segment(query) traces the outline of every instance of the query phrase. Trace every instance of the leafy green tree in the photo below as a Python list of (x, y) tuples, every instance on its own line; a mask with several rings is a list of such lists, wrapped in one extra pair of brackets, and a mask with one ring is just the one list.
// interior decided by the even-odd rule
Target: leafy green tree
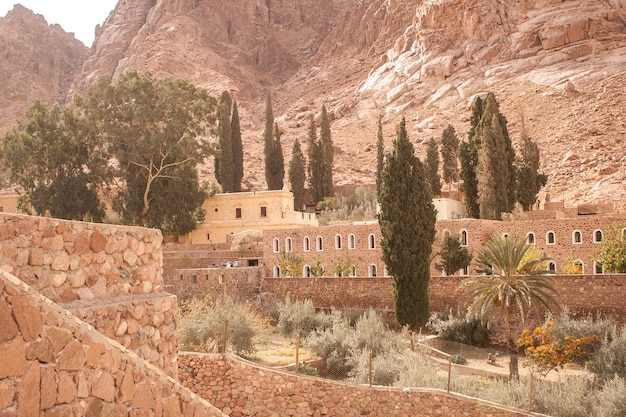
[(444, 182), (448, 184), (449, 190), (452, 182), (457, 182), (459, 178), (458, 157), (459, 140), (456, 134), (456, 132), (453, 126), (449, 124), (444, 130), (442, 134), (442, 150), (441, 148), (443, 178)]
[(525, 255), (529, 248), (526, 240), (511, 236), (495, 235), (479, 251), (476, 261), (478, 275), (463, 280), (460, 289), (467, 290), (469, 303), (468, 318), (477, 318), (490, 327), (495, 311), (500, 311), (504, 317), (507, 334), (507, 346), (510, 354), (509, 373), (511, 377), (517, 378), (519, 374), (517, 339), (519, 323), (524, 320), (531, 309), (540, 314), (540, 307), (549, 310), (558, 309), (557, 292), (554, 286), (554, 279), (548, 270), (543, 269), (547, 257), (529, 259)]
[(377, 173), (376, 182), (377, 196), (380, 192), (382, 180), (382, 174), (384, 166), (384, 141), (382, 121), (382, 115), (379, 115), (378, 122), (377, 145)]
[(316, 130), (313, 115), (311, 115), (310, 120), (307, 140), (308, 144), (308, 160), (307, 171), (309, 179), (309, 183), (313, 199), (316, 204), (324, 199), (322, 184), (321, 169), (323, 158), (322, 151), (317, 138)]
[(292, 252), (287, 252), (282, 251), (280, 255), (278, 262), (280, 269), (284, 277), (298, 277), (302, 275), (302, 270), (304, 262), (302, 258), (296, 255)]
[(216, 178), (222, 187), (222, 192), (229, 193), (235, 191), (234, 181), (235, 175), (235, 167), (231, 128), (231, 120), (230, 118), (232, 101), (228, 91), (223, 91), (217, 111), (218, 115), (218, 122), (219, 150), (215, 158)]
[(97, 195), (109, 180), (107, 166), (108, 154), (100, 135), (96, 134), (92, 124), (83, 115), (75, 113), (71, 107), (60, 108), (57, 104), (49, 108), (40, 101), (35, 101), (27, 111), (24, 120), (18, 122), (17, 126), (3, 135), (0, 147), (0, 157), (2, 164), (10, 174), (10, 180), (19, 186), (18, 190), (24, 193), (19, 199), (19, 207), (26, 212), (30, 212), (31, 206), (38, 215), (49, 215), (62, 219), (102, 221), (104, 214), (104, 208)]
[(520, 146), (521, 156), (517, 162), (517, 183), (516, 188), (517, 196), (517, 200), (522, 206), (525, 211), (530, 211), (537, 200), (537, 195), (539, 191), (547, 182), (547, 176), (539, 172), (540, 159), (539, 150), (537, 146), (528, 135), (524, 134)]
[(598, 263), (607, 271), (618, 273), (626, 273), (626, 238), (623, 231), (624, 229), (613, 226), (611, 229), (606, 232), (600, 248), (595, 255), (598, 260)]
[(439, 166), (439, 154), (438, 147), (434, 138), (431, 137), (428, 145), (426, 157), (426, 165), (427, 173), (432, 192), (434, 196), (441, 195), (441, 179), (438, 172)]
[(283, 188), (284, 172), (284, 161), (282, 151), (282, 146), (280, 140), (280, 132), (277, 125), (274, 121), (270, 92), (268, 92), (266, 100), (264, 140), (265, 170), (265, 175), (267, 184), (269, 190), (279, 190)]
[(440, 263), (436, 263), (435, 265), (437, 269), (444, 270), (449, 275), (453, 275), (458, 271), (469, 266), (472, 259), (472, 254), (470, 254), (466, 247), (462, 246), (458, 236), (446, 235), (443, 241), (442, 248), (438, 255), (440, 259)]
[(480, 147), (480, 137), (477, 132), (483, 111), (483, 102), (481, 98), (477, 97), (474, 103), (470, 120), (471, 124), (467, 142), (461, 142), (458, 151), (461, 168), (460, 173), (461, 182), (460, 189), (463, 193), (467, 215), (473, 218), (479, 218), (480, 214), (480, 208), (478, 200), (478, 182), (476, 174), (476, 170), (478, 166), (478, 151)]
[(514, 163), (515, 155), (508, 132), (506, 119), (499, 110), (499, 106), (493, 93), (488, 93), (483, 105), (483, 110), (478, 127), (474, 134), (479, 137), (478, 162), (476, 173), (478, 188), (478, 198), (480, 206), (480, 218), (501, 220), (501, 213), (507, 213), (513, 210), (516, 199), (516, 175)]
[(89, 91), (83, 105), (89, 118), (96, 126), (104, 141), (108, 143), (117, 163), (117, 175), (125, 185), (119, 190), (112, 207), (120, 214), (124, 223), (159, 228), (166, 234), (183, 234), (192, 230), (205, 217), (202, 208), (206, 193), (199, 183), (196, 167), (210, 154), (210, 146), (200, 139), (215, 123), (216, 100), (209, 96), (206, 91), (182, 80), (155, 79), (149, 74), (140, 75), (135, 71), (124, 73), (116, 84), (102, 77)]
[(321, 190), (323, 198), (334, 196), (333, 168), (334, 160), (334, 151), (330, 127), (330, 122), (325, 105), (323, 105), (321, 110), (320, 129), (320, 141), (319, 146), (321, 150), (322, 161), (321, 166)]
[(305, 176), (306, 163), (305, 158), (300, 146), (298, 139), (294, 141), (291, 160), (289, 164), (289, 171), (288, 173), (291, 190), (294, 196), (294, 209), (299, 211), (303, 209), (304, 205), (304, 199), (306, 175)]
[(414, 154), (414, 148), (408, 138), (404, 117), (399, 126), (392, 153), (387, 155), (383, 171), (383, 179), (380, 196), (380, 204), (381, 210), (378, 217), (382, 236), (382, 257), (393, 279), (394, 306), (397, 320), (400, 325), (408, 325), (413, 331), (425, 325), (429, 317), (428, 283), (430, 276), (430, 256), (435, 235), (436, 211), (432, 202), (432, 196), (423, 164)]
[(241, 184), (243, 177), (243, 148), (240, 124), (237, 102), (234, 100), (232, 109), (231, 126), (231, 137), (233, 160), (233, 192), (241, 192)]

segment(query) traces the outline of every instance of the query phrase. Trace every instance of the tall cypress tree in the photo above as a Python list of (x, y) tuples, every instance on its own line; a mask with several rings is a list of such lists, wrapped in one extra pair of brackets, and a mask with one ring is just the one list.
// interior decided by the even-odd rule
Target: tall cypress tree
[(321, 186), (322, 198), (331, 197), (335, 196), (334, 189), (333, 175), (334, 155), (334, 150), (331, 136), (330, 123), (325, 105), (322, 106), (320, 125), (320, 146), (322, 158), (321, 171)]
[(514, 163), (515, 155), (508, 132), (506, 118), (499, 110), (499, 106), (493, 93), (489, 93), (483, 104), (483, 112), (475, 136), (480, 138), (478, 165), (476, 172), (478, 184), (478, 195), (480, 206), (480, 218), (501, 220), (501, 212), (512, 212), (516, 199), (516, 175)]
[(241, 182), (243, 178), (243, 155), (242, 140), (239, 117), (237, 103), (235, 100), (233, 104), (231, 122), (231, 137), (233, 160), (233, 191), (237, 192), (241, 191)]
[(430, 276), (429, 260), (435, 236), (436, 211), (432, 202), (432, 195), (424, 166), (414, 154), (413, 144), (408, 140), (404, 118), (399, 126), (392, 153), (387, 156), (383, 171), (383, 178), (380, 196), (381, 211), (378, 216), (382, 237), (382, 258), (393, 278), (393, 289), (396, 318), (400, 325), (407, 325), (414, 331), (425, 325), (429, 317), (428, 283)]
[(459, 174), (458, 167), (458, 159), (457, 155), (459, 146), (459, 140), (456, 134), (456, 132), (453, 126), (449, 124), (444, 130), (442, 134), (442, 149), (441, 147), (442, 163), (443, 179), (446, 184), (448, 184), (448, 188), (451, 189), (451, 183), (458, 181)]
[(271, 171), (272, 179), (272, 184), (270, 189), (275, 190), (281, 190), (284, 185), (284, 176), (285, 172), (284, 165), (284, 158), (282, 150), (281, 137), (280, 131), (276, 122), (274, 126), (275, 137), (273, 142), (272, 153)]
[(308, 161), (307, 170), (311, 192), (314, 203), (316, 203), (323, 200), (323, 196), (321, 176), (322, 155), (318, 140), (313, 116), (311, 115), (310, 119), (307, 142), (308, 142)]
[(523, 134), (520, 146), (521, 155), (517, 167), (517, 183), (516, 187), (517, 195), (517, 200), (522, 206), (525, 211), (531, 210), (537, 199), (537, 195), (539, 191), (547, 182), (547, 176), (539, 172), (540, 159), (539, 150), (537, 146), (528, 135)]
[(384, 141), (382, 121), (382, 115), (379, 115), (378, 122), (377, 145), (377, 175), (376, 179), (377, 195), (380, 195), (380, 191), (382, 182), (382, 176), (384, 165)]
[(265, 178), (269, 190), (274, 189), (272, 186), (272, 169), (271, 171), (274, 143), (273, 136), (274, 119), (270, 92), (268, 91), (266, 96), (265, 119), (265, 126), (263, 134), (264, 140), (264, 149), (265, 171)]
[(460, 174), (461, 182), (460, 189), (463, 193), (467, 215), (473, 218), (479, 218), (480, 214), (480, 209), (478, 201), (478, 184), (476, 174), (476, 169), (478, 165), (478, 150), (480, 146), (480, 138), (477, 131), (483, 112), (483, 102), (481, 98), (477, 96), (472, 111), (472, 115), (470, 119), (471, 127), (468, 133), (468, 141), (460, 143), (458, 151), (461, 167)]
[(233, 161), (233, 153), (231, 133), (231, 123), (230, 119), (231, 103), (231, 99), (228, 91), (223, 91), (218, 108), (219, 134), (219, 156), (216, 160), (216, 178), (222, 187), (222, 191), (226, 193), (233, 192), (234, 190), (233, 182), (234, 178)]
[(441, 179), (438, 172), (439, 164), (439, 154), (438, 147), (434, 138), (431, 137), (428, 145), (426, 157), (426, 166), (428, 178), (431, 188), (431, 190), (434, 196), (441, 195)]
[(306, 174), (305, 175), (306, 165), (306, 161), (299, 142), (296, 138), (293, 147), (291, 160), (289, 164), (289, 169), (288, 176), (291, 190), (294, 196), (294, 209), (298, 211), (302, 210), (304, 206), (304, 198)]

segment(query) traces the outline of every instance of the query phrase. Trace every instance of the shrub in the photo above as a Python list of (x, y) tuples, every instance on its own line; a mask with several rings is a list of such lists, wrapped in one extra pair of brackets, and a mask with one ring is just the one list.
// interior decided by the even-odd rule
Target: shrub
[(480, 347), (486, 347), (489, 343), (489, 330), (480, 320), (476, 319), (468, 321), (463, 317), (456, 317), (450, 312), (446, 312), (439, 314), (433, 314), (427, 323), (427, 328), (432, 332), (444, 340), (448, 340)]
[(316, 312), (311, 300), (299, 301), (301, 300), (292, 301), (288, 295), (284, 302), (279, 303), (278, 308), (278, 328), (281, 334), (286, 337), (297, 336), (305, 337), (315, 329), (323, 328), (329, 326), (331, 321), (326, 314)]
[(589, 368), (598, 375), (601, 380), (607, 380), (616, 375), (622, 378), (626, 378), (626, 332), (623, 328), (619, 337), (614, 338), (610, 341), (605, 341), (600, 348), (593, 355), (590, 363)]

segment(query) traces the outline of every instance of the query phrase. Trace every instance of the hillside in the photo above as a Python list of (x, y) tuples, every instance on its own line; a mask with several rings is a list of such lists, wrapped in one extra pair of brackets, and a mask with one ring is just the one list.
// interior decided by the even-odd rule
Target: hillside
[[(335, 180), (337, 184), (374, 182), (376, 122), (379, 114), (383, 115), (386, 146), (390, 148), (400, 116), (406, 118), (410, 136), (419, 154), (425, 153), (421, 141), (438, 136), (450, 122), (463, 139), (467, 134), (472, 101), (477, 94), (495, 91), (514, 140), (519, 138), (523, 127), (540, 146), (544, 170), (550, 177), (546, 190), (552, 201), (565, 199), (567, 206), (582, 203), (605, 203), (622, 208), (626, 170), (626, 152), (623, 146), (626, 135), (626, 0), (584, 1), (549, 0), (505, 2), (494, 0), (425, 0), (421, 1), (383, 0), (337, 0), (253, 1), (129, 0), (119, 3), (98, 33), (94, 45), (74, 80), (74, 90), (81, 92), (100, 75), (115, 77), (129, 69), (187, 79), (217, 94), (228, 88), (238, 101), (244, 138), (246, 178), (258, 188), (263, 187), (262, 135), (264, 95), (269, 89), (273, 94), (274, 112), (283, 131), (283, 148), (288, 162), (294, 138), (306, 138), (306, 118), (325, 104), (333, 116), (332, 132), (336, 147)], [(7, 99), (15, 106), (25, 108), (34, 95), (11, 99), (0, 93), (0, 126), (9, 126), (15, 113), (5, 113)], [(10, 45), (12, 33), (6, 21), (16, 19), (10, 14), (0, 21), (0, 42)], [(212, 163), (203, 168), (204, 177), (212, 179)]]

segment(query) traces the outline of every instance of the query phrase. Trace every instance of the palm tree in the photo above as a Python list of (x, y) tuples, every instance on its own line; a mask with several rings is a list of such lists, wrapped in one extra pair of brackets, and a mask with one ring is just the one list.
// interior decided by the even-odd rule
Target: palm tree
[(476, 260), (476, 271), (484, 275), (470, 277), (462, 281), (460, 289), (469, 289), (468, 300), (470, 304), (468, 311), (468, 318), (478, 318), (489, 327), (495, 311), (501, 310), (504, 317), (507, 330), (507, 346), (510, 356), (509, 370), (511, 378), (517, 378), (519, 374), (518, 367), (516, 335), (518, 331), (519, 319), (523, 322), (531, 308), (539, 314), (539, 308), (543, 307), (549, 311), (560, 308), (556, 298), (557, 292), (554, 286), (554, 280), (544, 266), (549, 257), (528, 256), (527, 252), (529, 247), (525, 239), (519, 239), (515, 237), (494, 235), (484, 246), (479, 253)]

